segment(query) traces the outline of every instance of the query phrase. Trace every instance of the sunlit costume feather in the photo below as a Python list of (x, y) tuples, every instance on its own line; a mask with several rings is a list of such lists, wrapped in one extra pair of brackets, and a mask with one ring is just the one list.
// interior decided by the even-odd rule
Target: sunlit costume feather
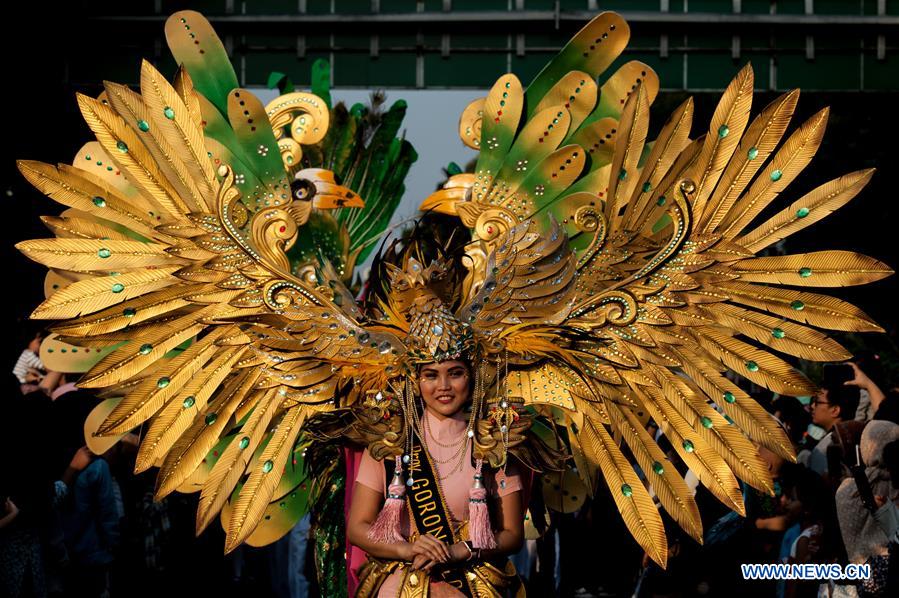
[[(330, 170), (342, 156), (304, 168), (304, 156), (316, 156), (328, 125), (328, 107), (314, 94), (288, 94), (265, 107), (225, 76), (227, 59), (203, 17), (187, 11), (170, 18), (166, 32), (182, 67), (172, 85), (145, 63), (139, 93), (110, 83), (101, 99), (79, 97), (79, 104), (98, 141), (87, 145), (73, 166), (20, 162), (20, 169), (37, 188), (73, 210), (46, 220), (57, 239), (25, 241), (18, 248), (69, 282), (38, 307), (33, 317), (63, 320), (53, 327), (63, 340), (101, 352), (79, 384), (122, 398), (96, 432), (113, 436), (144, 425), (137, 471), (159, 466), (157, 497), (178, 490), (201, 490), (197, 529), (202, 531), (220, 512), (231, 551), (293, 496), (303, 474), (294, 467), (304, 444), (327, 428), (368, 446), (375, 458), (401, 455), (411, 432), (408, 390), (418, 362), (457, 356), (461, 347), (473, 357), (483, 386), (475, 401), (474, 455), (498, 468), (512, 451), (527, 464), (539, 466), (538, 426), (555, 450), (565, 450), (590, 493), (604, 480), (635, 539), (657, 563), (666, 564), (667, 546), (661, 515), (620, 444), (624, 442), (662, 506), (692, 538), (703, 540), (699, 511), (686, 484), (644, 427), (654, 419), (684, 462), (719, 500), (742, 515), (744, 507), (738, 479), (764, 492), (773, 492), (772, 478), (752, 443), (794, 460), (790, 441), (775, 421), (726, 374), (732, 372), (782, 395), (810, 395), (812, 383), (774, 352), (816, 361), (844, 361), (849, 353), (819, 330), (880, 331), (864, 313), (844, 301), (803, 289), (864, 284), (891, 274), (886, 264), (851, 252), (829, 251), (783, 256), (756, 256), (760, 251), (815, 222), (852, 199), (873, 176), (870, 170), (849, 173), (814, 189), (762, 223), (755, 219), (805, 167), (820, 145), (828, 114), (826, 108), (786, 135), (799, 92), (788, 92), (750, 119), (753, 75), (749, 65), (737, 74), (699, 138), (690, 139), (693, 111), (690, 99), (673, 112), (655, 140), (647, 139), (649, 110), (659, 86), (654, 72), (639, 62), (626, 63), (599, 87), (595, 82), (628, 43), (629, 27), (617, 14), (603, 13), (584, 28), (526, 89), (514, 75), (502, 75), (485, 99), (472, 103), (461, 117), (460, 136), (480, 153), (474, 173), (456, 175), (421, 208), (457, 216), (473, 235), (460, 273), (450, 259), (420, 264), (412, 250), (394, 256), (386, 289), (373, 289), (376, 304), (364, 313), (347, 289), (354, 261), (346, 251), (340, 272), (306, 250), (304, 263), (288, 256), (298, 243), (310, 248), (309, 223), (329, 209), (359, 205), (375, 187), (356, 175), (339, 186)], [(372, 236), (351, 226), (342, 246), (370, 247)], [(388, 157), (400, 151), (394, 129), (381, 147)], [(347, 209), (342, 222), (359, 222)]]

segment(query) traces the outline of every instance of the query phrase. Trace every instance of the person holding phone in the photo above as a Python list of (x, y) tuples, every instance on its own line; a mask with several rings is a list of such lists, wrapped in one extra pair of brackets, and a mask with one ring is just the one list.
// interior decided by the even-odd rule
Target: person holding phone
[(828, 477), (827, 449), (833, 444), (833, 431), (835, 424), (854, 419), (859, 402), (859, 386), (846, 383), (856, 379), (855, 369), (849, 364), (831, 364), (824, 366), (822, 384), (812, 401), (811, 406), (812, 423), (824, 429), (827, 433), (812, 450), (808, 462), (808, 467), (823, 477)]

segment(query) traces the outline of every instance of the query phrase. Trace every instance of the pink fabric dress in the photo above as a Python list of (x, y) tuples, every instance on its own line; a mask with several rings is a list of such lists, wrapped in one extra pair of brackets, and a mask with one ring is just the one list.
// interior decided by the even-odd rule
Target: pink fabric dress
[[(451, 417), (440, 420), (425, 410), (430, 435), (426, 435), (427, 445), (437, 470), (443, 494), (450, 512), (454, 529), (468, 520), (468, 505), (469, 491), (472, 486), (475, 469), (471, 463), (471, 444), (470, 442), (461, 470), (451, 473), (457, 462), (450, 459), (458, 449), (441, 447), (437, 442), (457, 448), (465, 437), (468, 420), (467, 414), (460, 412)], [(387, 496), (384, 464), (376, 460), (365, 450), (355, 481)], [(504, 473), (501, 469), (493, 475), (485, 476), (484, 482), (490, 496), (499, 497), (522, 490), (521, 477), (512, 465)], [(396, 597), (403, 572), (394, 572), (384, 583), (379, 592), (379, 598)], [(454, 596), (461, 595), (448, 584), (432, 583), (431, 588), (432, 596)], [(401, 520), (401, 532), (405, 538), (412, 532), (408, 511), (404, 509)], [(446, 460), (451, 462), (443, 464), (435, 462)]]

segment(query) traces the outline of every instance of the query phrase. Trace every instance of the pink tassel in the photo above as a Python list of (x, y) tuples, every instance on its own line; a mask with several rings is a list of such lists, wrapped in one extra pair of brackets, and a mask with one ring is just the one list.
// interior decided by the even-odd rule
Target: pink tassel
[(377, 519), (370, 528), (367, 535), (370, 540), (381, 543), (397, 543), (405, 541), (400, 532), (400, 519), (404, 506), (405, 486), (402, 476), (401, 458), (397, 455), (396, 460), (395, 474), (388, 489), (388, 496)]
[(496, 540), (491, 527), (487, 502), (487, 492), (482, 480), (482, 460), (478, 459), (476, 463), (476, 469), (473, 486), (470, 490), (469, 501), (469, 534), (473, 547), (483, 549), (491, 549), (496, 548)]

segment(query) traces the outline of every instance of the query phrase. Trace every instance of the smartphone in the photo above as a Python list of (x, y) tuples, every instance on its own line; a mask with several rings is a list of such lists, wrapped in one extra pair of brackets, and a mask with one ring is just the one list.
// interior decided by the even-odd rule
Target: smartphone
[(827, 388), (837, 386), (841, 386), (846, 382), (855, 378), (855, 374), (853, 368), (848, 364), (825, 364), (822, 369), (822, 387)]

